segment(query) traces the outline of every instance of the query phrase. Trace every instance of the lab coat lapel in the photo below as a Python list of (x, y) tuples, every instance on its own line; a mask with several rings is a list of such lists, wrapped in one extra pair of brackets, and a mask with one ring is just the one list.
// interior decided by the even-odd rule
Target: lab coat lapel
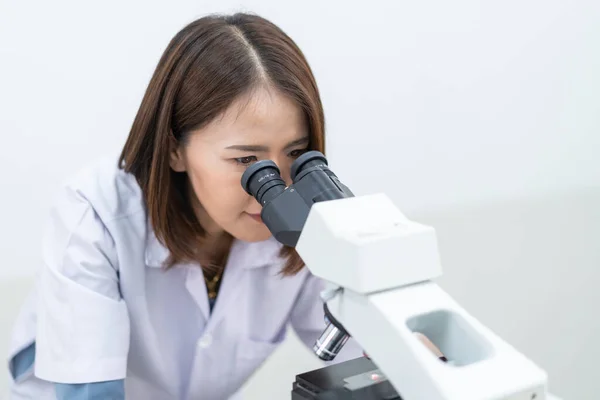
[(280, 244), (271, 238), (265, 241), (252, 243), (234, 240), (227, 265), (224, 272), (221, 285), (212, 314), (208, 321), (207, 329), (212, 331), (227, 313), (235, 312), (237, 303), (240, 299), (240, 294), (246, 286), (245, 281), (251, 277), (252, 270), (259, 268), (268, 267), (278, 261), (279, 257)]
[[(202, 269), (196, 265), (178, 265), (173, 268), (187, 267), (188, 269), (185, 285), (201, 312), (207, 324), (206, 329), (212, 329), (227, 313), (235, 310), (235, 305), (241, 290), (244, 286), (244, 279), (248, 279), (250, 271), (259, 268), (267, 267), (274, 264), (283, 262), (279, 255), (282, 245), (272, 237), (262, 242), (246, 242), (237, 239), (233, 241), (227, 264), (223, 274), (222, 281), (213, 311), (210, 316), (208, 297)], [(147, 265), (154, 268), (161, 268), (168, 258), (169, 252), (157, 239), (151, 231), (148, 236), (145, 256)]]
[[(173, 268), (187, 268), (185, 286), (196, 304), (199, 308), (205, 321), (209, 319), (209, 311), (208, 296), (202, 269), (198, 265), (194, 264), (180, 263)], [(169, 256), (169, 251), (156, 237), (150, 228), (147, 240), (145, 254), (146, 264), (152, 268), (163, 268)]]
[(195, 265), (188, 270), (186, 281), (186, 288), (199, 308), (205, 321), (209, 319), (210, 310), (209, 310), (208, 295), (203, 272), (200, 266)]

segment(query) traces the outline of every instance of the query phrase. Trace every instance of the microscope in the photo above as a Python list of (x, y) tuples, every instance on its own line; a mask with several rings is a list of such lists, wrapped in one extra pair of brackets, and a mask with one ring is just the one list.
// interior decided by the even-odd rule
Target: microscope
[[(545, 400), (554, 398), (547, 392), (547, 376), (544, 371), (474, 318), (433, 281), (442, 274), (435, 229), (407, 219), (384, 193), (356, 197), (329, 168), (326, 157), (321, 152), (309, 151), (295, 160), (291, 168), (292, 185), (286, 186), (275, 163), (270, 160), (259, 161), (248, 168), (242, 176), (242, 187), (262, 205), (261, 218), (277, 241), (285, 245), (294, 247), (312, 274), (327, 282), (329, 288), (322, 293), (324, 305), (324, 330), (312, 349), (323, 360), (332, 361), (350, 337), (354, 338), (369, 356), (331, 365), (296, 376), (291, 395), (293, 400), (307, 399), (416, 400)], [(424, 335), (440, 349), (445, 357), (439, 358), (418, 339), (417, 333)]]

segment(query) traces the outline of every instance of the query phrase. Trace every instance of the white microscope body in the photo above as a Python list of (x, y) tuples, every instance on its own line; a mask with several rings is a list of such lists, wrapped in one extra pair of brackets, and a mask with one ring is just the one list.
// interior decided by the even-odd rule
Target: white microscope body
[[(466, 311), (432, 280), (442, 274), (435, 229), (407, 219), (385, 194), (377, 194), (339, 199), (315, 203), (311, 209), (297, 244), (296, 249), (312, 273), (342, 290), (326, 302), (332, 315), (363, 348), (404, 400), (541, 400), (552, 399), (546, 390), (547, 374), (523, 355), (488, 329)], [(439, 359), (415, 336), (415, 332), (421, 332), (435, 344), (449, 361), (445, 363)]]
[[(379, 194), (356, 197), (329, 168), (326, 157), (318, 151), (310, 151), (297, 158), (291, 166), (292, 185), (286, 185), (276, 164), (270, 160), (261, 160), (246, 169), (241, 180), (242, 187), (263, 206), (261, 217), (276, 239), (286, 245), (294, 247), (312, 273), (330, 283), (335, 290), (326, 291), (324, 313), (330, 321), (313, 349), (321, 359), (332, 360), (350, 334), (362, 347), (385, 377), (375, 376), (377, 386), (384, 378), (403, 400), (549, 400), (546, 373), (527, 358), (471, 316), (433, 281), (442, 274), (435, 229), (408, 220), (385, 194)], [(437, 346), (448, 360), (442, 362), (414, 333), (422, 333)], [(357, 386), (374, 384), (368, 379), (364, 382), (362, 375)], [(356, 380), (343, 387), (345, 395), (349, 386), (356, 386)]]

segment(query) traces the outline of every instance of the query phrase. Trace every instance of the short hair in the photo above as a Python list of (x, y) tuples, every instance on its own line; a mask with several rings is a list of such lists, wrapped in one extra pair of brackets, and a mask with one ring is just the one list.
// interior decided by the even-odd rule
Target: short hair
[[(150, 222), (157, 238), (170, 252), (167, 269), (179, 262), (197, 261), (197, 248), (205, 233), (188, 199), (189, 182), (185, 173), (177, 173), (170, 168), (170, 150), (173, 144), (184, 143), (189, 133), (204, 126), (223, 113), (234, 101), (265, 83), (292, 99), (302, 110), (308, 127), (309, 149), (325, 153), (325, 119), (319, 91), (312, 71), (303, 53), (292, 39), (280, 28), (263, 17), (247, 13), (236, 13), (231, 15), (208, 15), (191, 22), (175, 35), (162, 55), (147, 88), (120, 157), (119, 164), (125, 171), (134, 175), (142, 190)], [(282, 246), (281, 256), (287, 260), (281, 272), (285, 275), (294, 275), (305, 265), (294, 248)]]

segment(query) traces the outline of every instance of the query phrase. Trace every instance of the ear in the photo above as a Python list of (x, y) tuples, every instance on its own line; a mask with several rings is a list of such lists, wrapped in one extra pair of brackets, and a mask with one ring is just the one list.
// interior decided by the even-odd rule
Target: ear
[(176, 172), (186, 172), (186, 165), (184, 155), (184, 148), (176, 143), (173, 139), (170, 144), (170, 167)]

